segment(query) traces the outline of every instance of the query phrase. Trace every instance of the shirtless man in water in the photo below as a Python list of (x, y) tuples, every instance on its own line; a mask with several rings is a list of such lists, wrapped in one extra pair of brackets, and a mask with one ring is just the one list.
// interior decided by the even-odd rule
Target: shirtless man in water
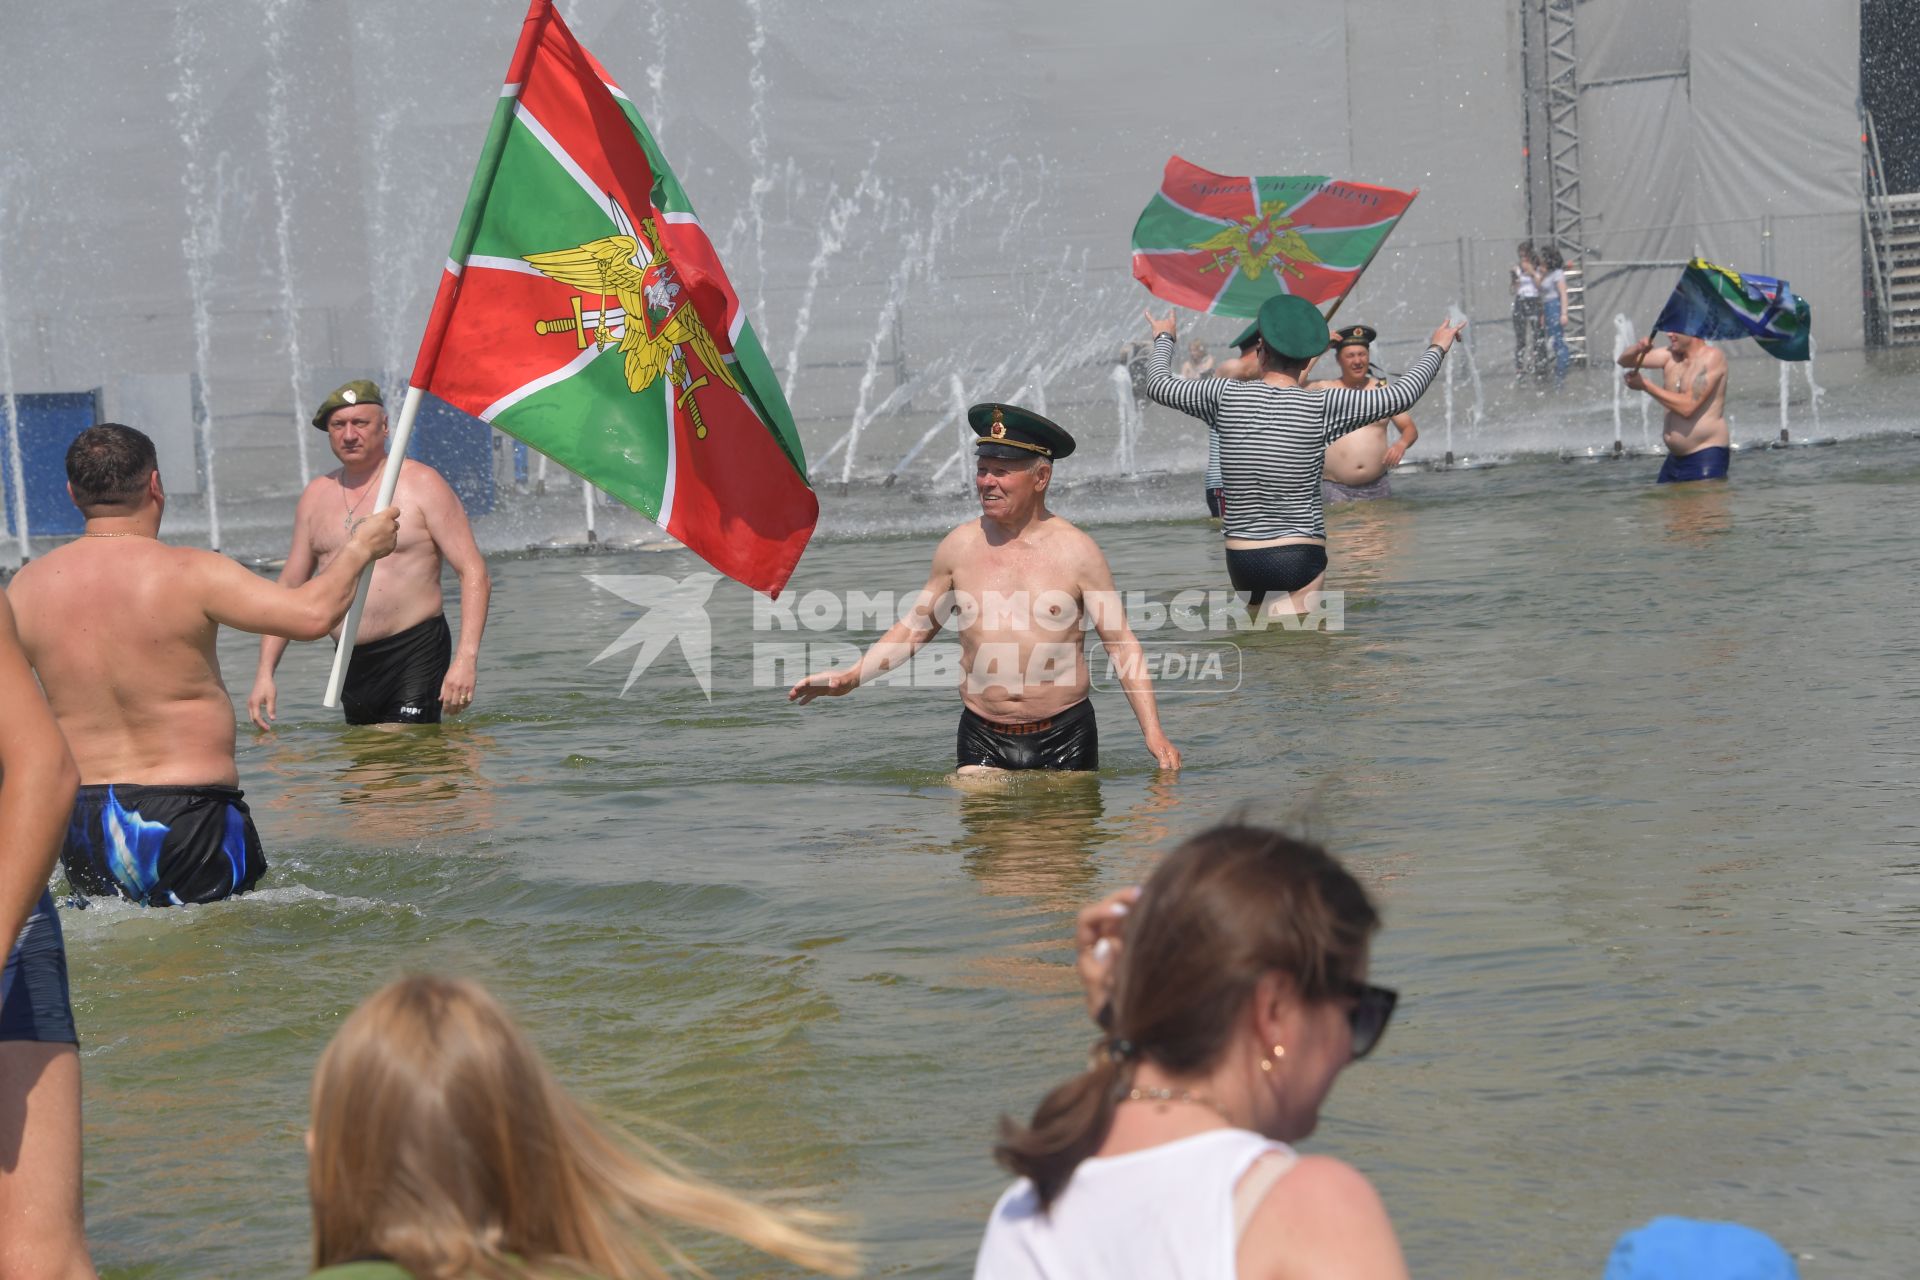
[[(1730, 434), (1724, 411), (1728, 369), (1724, 354), (1706, 339), (1669, 332), (1667, 349), (1654, 349), (1651, 339), (1642, 339), (1622, 352), (1617, 363), (1627, 369), (1625, 385), (1645, 392), (1664, 407), (1663, 440), (1670, 452), (1656, 481), (1662, 484), (1727, 478), (1730, 459)], [(1664, 386), (1648, 382), (1641, 371), (1646, 368), (1663, 369)]]
[[(403, 464), (394, 498), (402, 516), (397, 550), (373, 574), (341, 697), (347, 724), (440, 723), (443, 709), (458, 714), (471, 705), (477, 677), (477, 659), (490, 598), (490, 576), (461, 503), (448, 483), (428, 465), (408, 458)], [(378, 386), (358, 379), (335, 390), (316, 412), (312, 424), (325, 432), (342, 468), (312, 480), (298, 502), (291, 548), (279, 582), (296, 588), (338, 555), (381, 479), (388, 455), (388, 419)], [(274, 673), (287, 645), (283, 638), (263, 636), (254, 685), (248, 699), (249, 718), (260, 729), (269, 729), (277, 704)], [(444, 615), (441, 583), (443, 560), (453, 566), (461, 584), (461, 629), (457, 649)]]
[(102, 423), (79, 434), (66, 457), (69, 493), (87, 520), (82, 536), (23, 567), (9, 588), (22, 642), (80, 771), (80, 785), (61, 856), (69, 881), (78, 892), (121, 896), (151, 907), (213, 901), (252, 888), (267, 866), (237, 781), (234, 708), (220, 675), (215, 646), (219, 626), (300, 639), (317, 639), (339, 622), (352, 602), (359, 570), (393, 550), (399, 517), (393, 508), (367, 517), (328, 570), (296, 590), (276, 585), (217, 552), (165, 545), (157, 538), (166, 499), (150, 439), (131, 427)]
[(951, 531), (935, 551), (930, 577), (911, 608), (853, 667), (810, 675), (793, 686), (788, 698), (804, 705), (819, 696), (840, 696), (906, 662), (955, 614), (959, 614), (963, 704), (956, 757), (962, 775), (998, 770), (1090, 770), (1098, 768), (1098, 743), (1083, 634), (1089, 621), (1100, 636), (1156, 762), (1162, 769), (1179, 769), (1182, 756), (1160, 730), (1152, 684), (1103, 554), (1089, 536), (1045, 507), (1054, 461), (1073, 452), (1072, 436), (1044, 417), (1010, 405), (980, 404), (968, 411), (977, 436), (976, 484), (983, 515)]
[[(1370, 423), (1331, 442), (1326, 446), (1322, 479), (1322, 502), (1329, 504), (1391, 497), (1390, 474), (1419, 436), (1409, 412)], [(1373, 376), (1370, 347), (1378, 333), (1367, 325), (1355, 324), (1333, 332), (1332, 337), (1341, 375), (1338, 380), (1309, 383), (1309, 389), (1340, 387), (1359, 390), (1383, 387), (1387, 381)], [(1388, 422), (1396, 428), (1399, 439), (1388, 444)]]

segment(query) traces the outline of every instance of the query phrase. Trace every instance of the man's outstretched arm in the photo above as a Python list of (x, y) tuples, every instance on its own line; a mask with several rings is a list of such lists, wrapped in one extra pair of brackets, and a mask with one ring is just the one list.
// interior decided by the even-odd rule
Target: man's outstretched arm
[(213, 553), (196, 553), (191, 560), (191, 588), (197, 591), (201, 607), (211, 621), (251, 633), (311, 641), (325, 636), (342, 620), (351, 605), (362, 569), (393, 551), (397, 536), (398, 508), (389, 508), (360, 520), (350, 541), (319, 574), (295, 589), (265, 580), (229, 558)]
[(949, 550), (944, 542), (936, 553), (933, 571), (910, 609), (850, 668), (824, 670), (806, 677), (790, 688), (788, 699), (804, 706), (818, 696), (843, 696), (864, 683), (906, 663), (940, 629), (951, 606), (953, 575), (945, 560)]

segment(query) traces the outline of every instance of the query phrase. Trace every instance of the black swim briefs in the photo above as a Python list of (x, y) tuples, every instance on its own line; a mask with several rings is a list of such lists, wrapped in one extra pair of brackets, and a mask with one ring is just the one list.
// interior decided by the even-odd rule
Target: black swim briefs
[(355, 645), (341, 694), (346, 723), (354, 725), (390, 723), (429, 724), (441, 722), (441, 689), (452, 658), (452, 636), (444, 615), (437, 615), (410, 628), (375, 641)]
[(252, 888), (266, 869), (266, 861), (241, 790), (226, 786), (108, 784), (80, 786), (60, 859), (71, 884), (78, 893), (122, 897), (150, 907), (217, 901)]
[(1011, 770), (1038, 769), (1068, 771), (1093, 770), (1098, 768), (1098, 744), (1096, 719), (1092, 702), (1087, 699), (1048, 719), (1019, 725), (988, 720), (963, 707), (957, 735), (957, 762), (959, 766), (983, 766)]
[(0, 979), (0, 1041), (29, 1041), (45, 1043), (78, 1043), (71, 1009), (62, 932), (51, 894), (45, 889), (9, 952)]
[(1226, 562), (1230, 580), (1236, 591), (1249, 593), (1249, 608), (1258, 608), (1270, 592), (1292, 592), (1305, 588), (1324, 573), (1328, 562), (1325, 547), (1315, 543), (1296, 543), (1262, 548), (1226, 550)]

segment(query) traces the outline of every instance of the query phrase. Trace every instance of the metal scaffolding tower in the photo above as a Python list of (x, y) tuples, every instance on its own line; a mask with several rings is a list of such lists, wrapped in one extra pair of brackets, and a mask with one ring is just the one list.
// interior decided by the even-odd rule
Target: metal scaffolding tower
[(1542, 0), (1546, 67), (1547, 160), (1551, 201), (1549, 224), (1552, 242), (1565, 258), (1568, 295), (1567, 313), (1563, 318), (1565, 339), (1576, 363), (1585, 364), (1589, 355), (1584, 300), (1584, 270), (1587, 252), (1582, 220), (1580, 146), (1578, 111), (1580, 87), (1577, 74), (1575, 0)]

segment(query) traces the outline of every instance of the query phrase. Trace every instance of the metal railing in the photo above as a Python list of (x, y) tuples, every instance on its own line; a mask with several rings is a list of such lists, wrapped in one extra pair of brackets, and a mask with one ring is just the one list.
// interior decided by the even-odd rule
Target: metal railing
[(1882, 256), (1882, 246), (1890, 236), (1892, 228), (1889, 199), (1875, 125), (1871, 111), (1862, 103), (1860, 107), (1864, 169), (1862, 217), (1876, 312), (1875, 319), (1883, 341), (1892, 337), (1892, 281), (1888, 266)]

